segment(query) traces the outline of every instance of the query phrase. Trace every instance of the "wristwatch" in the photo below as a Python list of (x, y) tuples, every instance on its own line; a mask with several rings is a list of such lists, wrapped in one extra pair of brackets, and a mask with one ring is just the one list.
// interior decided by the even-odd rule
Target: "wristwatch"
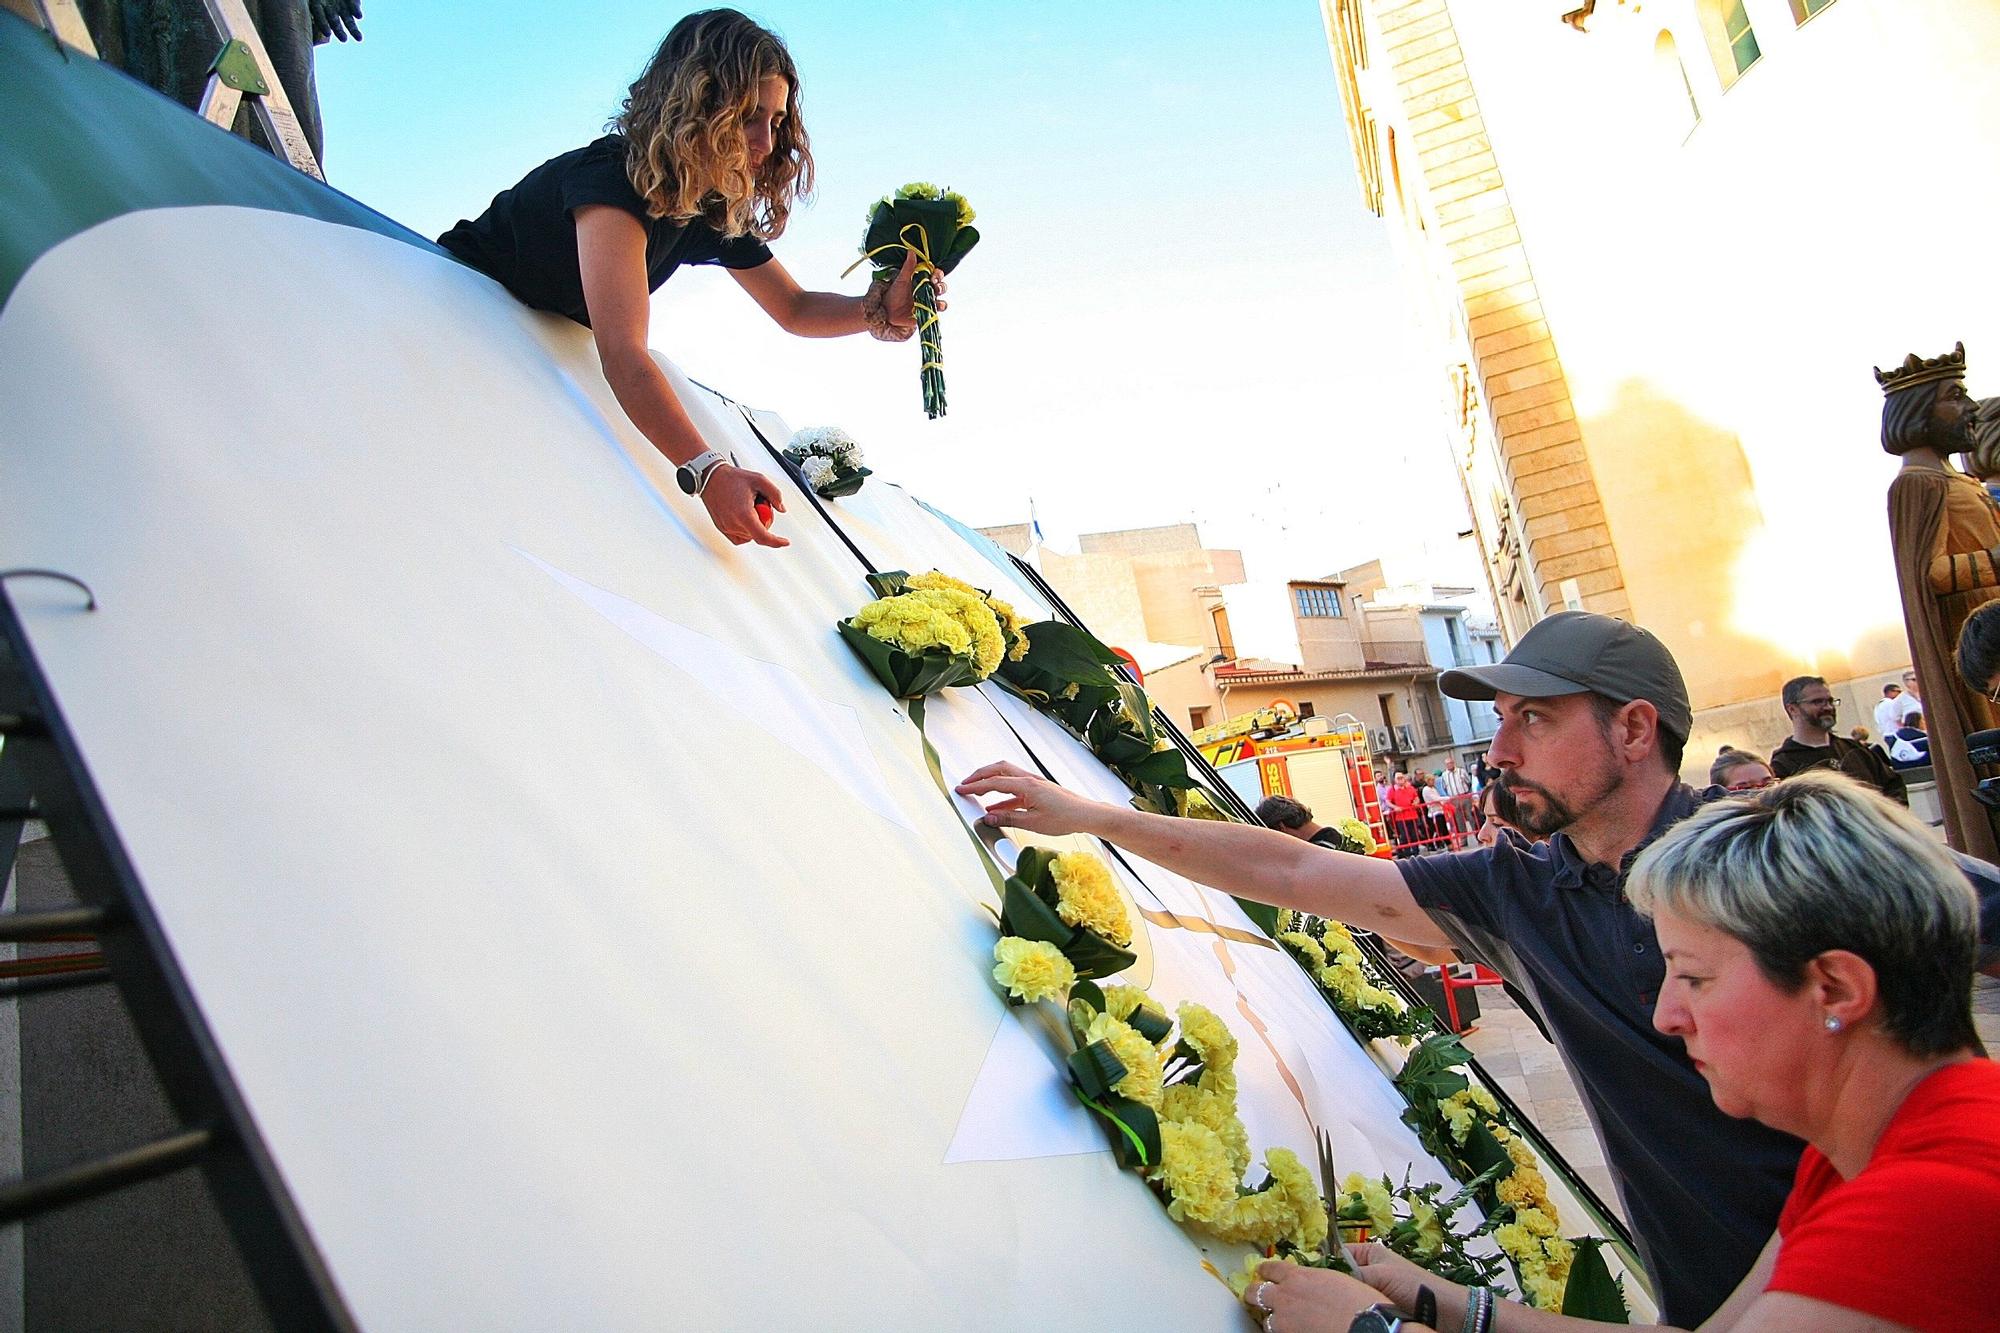
[(675, 474), (677, 483), (684, 493), (693, 496), (700, 496), (717, 467), (728, 461), (727, 455), (717, 450), (709, 449), (678, 467)]
[(1399, 1310), (1386, 1304), (1378, 1304), (1356, 1314), (1349, 1327), (1348, 1333), (1398, 1333), (1404, 1326), (1404, 1320)]

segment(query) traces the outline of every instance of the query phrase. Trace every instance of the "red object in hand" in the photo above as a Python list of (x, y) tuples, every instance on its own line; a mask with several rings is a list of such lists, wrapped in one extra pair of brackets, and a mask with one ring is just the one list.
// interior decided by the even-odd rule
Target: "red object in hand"
[(759, 495), (754, 504), (754, 509), (760, 521), (768, 528), (772, 525), (774, 518), (774, 510), (767, 500)]

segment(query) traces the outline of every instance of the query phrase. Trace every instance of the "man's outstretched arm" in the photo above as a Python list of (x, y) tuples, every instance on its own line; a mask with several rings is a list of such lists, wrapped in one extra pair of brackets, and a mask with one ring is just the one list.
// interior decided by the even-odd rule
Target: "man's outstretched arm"
[(959, 795), (1001, 798), (990, 803), (984, 822), (1053, 836), (1080, 833), (1096, 836), (1192, 880), (1250, 899), (1332, 918), (1422, 946), (1451, 943), (1419, 906), (1393, 862), (1336, 852), (1257, 826), (1154, 815), (1084, 798), (1004, 761), (978, 769), (956, 787)]

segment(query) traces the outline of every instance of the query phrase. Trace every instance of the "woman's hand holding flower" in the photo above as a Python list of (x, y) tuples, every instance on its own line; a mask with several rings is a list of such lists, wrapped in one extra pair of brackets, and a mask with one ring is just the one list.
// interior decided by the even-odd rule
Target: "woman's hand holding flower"
[[(1360, 1280), (1375, 1291), (1383, 1301), (1404, 1310), (1413, 1309), (1417, 1303), (1419, 1286), (1428, 1286), (1437, 1299), (1441, 1310), (1462, 1310), (1465, 1304), (1465, 1288), (1441, 1279), (1375, 1241), (1346, 1245), (1346, 1250)], [(1451, 1321), (1441, 1313), (1440, 1318), (1448, 1327)]]
[(1267, 1333), (1347, 1333), (1356, 1315), (1382, 1302), (1382, 1292), (1352, 1277), (1327, 1269), (1306, 1268), (1280, 1261), (1270, 1261), (1258, 1268), (1259, 1280), (1248, 1285), (1242, 1301), (1256, 1314)]
[[(914, 250), (906, 249), (903, 264), (888, 286), (885, 299), (885, 309), (896, 340), (904, 340), (916, 331), (917, 319), (913, 294), (914, 273), (918, 258)], [(945, 274), (934, 270), (930, 276), (937, 296), (936, 307), (940, 312), (949, 307), (943, 297), (946, 289)]]

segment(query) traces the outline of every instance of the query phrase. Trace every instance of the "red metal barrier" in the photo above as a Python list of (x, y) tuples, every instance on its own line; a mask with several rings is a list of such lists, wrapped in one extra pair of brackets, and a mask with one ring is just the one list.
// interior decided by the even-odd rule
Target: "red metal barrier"
[(1398, 856), (1420, 856), (1460, 850), (1473, 845), (1480, 820), (1477, 794), (1468, 794), (1438, 802), (1422, 804), (1412, 811), (1384, 810), (1392, 847)]

